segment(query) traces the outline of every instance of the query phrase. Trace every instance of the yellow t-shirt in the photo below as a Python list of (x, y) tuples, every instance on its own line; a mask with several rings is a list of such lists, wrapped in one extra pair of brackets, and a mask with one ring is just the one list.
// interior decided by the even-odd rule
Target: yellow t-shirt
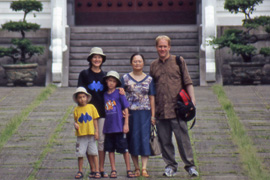
[(86, 106), (80, 107), (82, 106), (77, 106), (74, 110), (74, 119), (77, 124), (79, 124), (79, 128), (80, 129), (76, 130), (75, 135), (77, 136), (94, 135), (95, 130), (94, 127), (94, 119), (100, 118), (99, 117), (99, 115), (95, 106), (91, 104), (87, 104)]

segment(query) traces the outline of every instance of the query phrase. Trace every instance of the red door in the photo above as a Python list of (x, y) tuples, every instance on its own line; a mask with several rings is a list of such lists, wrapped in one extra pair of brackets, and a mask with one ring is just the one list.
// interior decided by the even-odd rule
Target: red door
[(196, 0), (75, 0), (75, 21), (76, 25), (158, 25), (181, 24), (196, 24)]

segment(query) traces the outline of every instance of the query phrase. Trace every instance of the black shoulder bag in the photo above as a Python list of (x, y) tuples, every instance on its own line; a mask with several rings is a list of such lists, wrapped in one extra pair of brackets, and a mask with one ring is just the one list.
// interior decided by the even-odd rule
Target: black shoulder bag
[(182, 120), (187, 122), (193, 120), (192, 124), (190, 128), (191, 129), (192, 129), (196, 122), (196, 109), (193, 103), (192, 102), (190, 97), (186, 91), (185, 88), (183, 75), (182, 64), (180, 60), (180, 56), (176, 56), (176, 62), (178, 65), (180, 70), (182, 82), (182, 88), (179, 93), (178, 95), (177, 106), (175, 109), (175, 112), (178, 120)]

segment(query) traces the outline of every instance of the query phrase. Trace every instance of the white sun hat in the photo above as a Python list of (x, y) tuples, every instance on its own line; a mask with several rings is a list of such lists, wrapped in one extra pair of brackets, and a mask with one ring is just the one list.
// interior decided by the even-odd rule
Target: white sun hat
[(76, 97), (78, 92), (79, 93), (83, 93), (87, 95), (88, 101), (86, 102), (90, 102), (92, 97), (91, 94), (88, 93), (84, 87), (78, 87), (73, 95), (73, 99), (75, 103), (78, 103)]

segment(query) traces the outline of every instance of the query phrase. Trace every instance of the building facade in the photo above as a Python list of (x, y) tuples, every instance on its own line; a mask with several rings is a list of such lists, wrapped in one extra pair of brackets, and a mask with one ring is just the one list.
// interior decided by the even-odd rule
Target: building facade
[[(41, 64), (40, 73), (42, 76), (39, 81), (38, 85), (46, 85), (50, 83), (54, 83), (64, 87), (76, 85), (76, 77), (81, 69), (85, 69), (87, 65), (85, 60), (89, 51), (91, 46), (100, 46), (105, 49), (112, 58), (114, 55), (116, 60), (109, 62), (104, 68), (108, 70), (113, 67), (123, 73), (130, 70), (125, 66), (129, 66), (129, 57), (131, 52), (138, 51), (145, 53), (148, 58), (148, 65), (156, 56), (154, 53), (154, 39), (156, 35), (161, 33), (168, 34), (180, 44), (179, 49), (178, 47), (173, 50), (174, 53), (181, 52), (190, 60), (191, 73), (197, 85), (208, 85), (208, 83), (218, 82), (222, 82), (222, 76), (219, 68), (219, 64), (215, 52), (212, 47), (207, 45), (207, 41), (213, 36), (217, 36), (219, 27), (226, 26), (240, 26), (244, 17), (242, 14), (232, 14), (224, 9), (224, 0), (164, 0), (166, 1), (154, 0), (145, 1), (137, 0), (120, 0), (116, 1), (108, 0), (40, 0), (43, 4), (43, 11), (36, 14), (36, 19), (33, 15), (29, 15), (28, 21), (37, 23), (41, 25), (41, 31), (29, 34), (33, 41), (46, 46), (45, 54), (41, 58), (39, 62)], [(21, 19), (22, 15), (20, 12), (13, 12), (10, 8), (10, 4), (13, 0), (2, 0), (0, 3), (0, 25), (8, 21)], [(264, 0), (262, 4), (258, 6), (252, 16), (265, 15), (270, 15), (270, 0)], [(9, 32), (0, 32), (0, 45), (7, 46), (7, 40), (17, 35)], [(183, 46), (189, 36), (192, 42), (194, 40), (193, 36), (197, 38), (195, 45), (190, 42)], [(0, 82), (4, 82), (3, 71), (1, 68), (0, 73)], [(122, 48), (131, 49), (127, 52), (121, 49), (119, 43), (124, 43)], [(122, 54), (126, 57), (122, 59), (117, 54)], [(117, 36), (118, 40), (108, 41)], [(188, 30), (194, 32), (193, 34), (188, 34)], [(105, 44), (99, 43), (106, 40)], [(115, 34), (109, 34), (116, 30)], [(145, 40), (135, 41), (143, 38)], [(130, 39), (125, 40), (124, 36)], [(178, 40), (177, 37), (184, 37)], [(113, 46), (109, 46), (110, 42)]]

